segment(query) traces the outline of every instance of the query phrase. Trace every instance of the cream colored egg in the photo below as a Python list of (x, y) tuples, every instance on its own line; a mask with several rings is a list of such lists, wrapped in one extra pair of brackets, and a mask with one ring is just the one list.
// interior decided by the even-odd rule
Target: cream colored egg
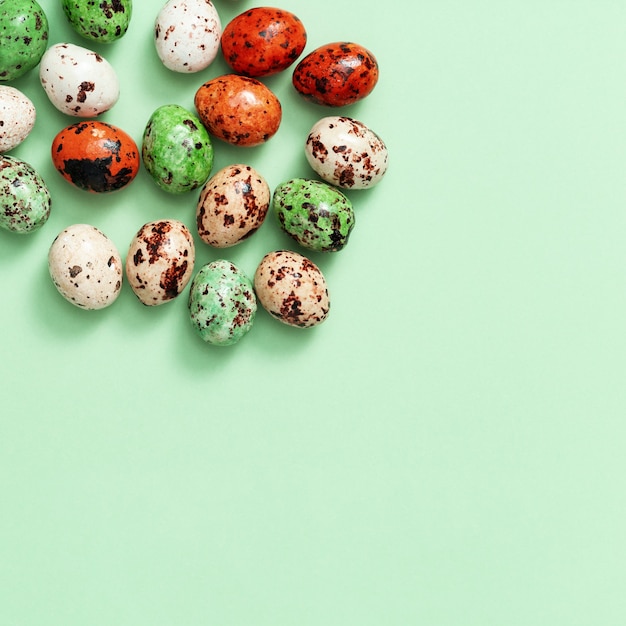
[(0, 85), (0, 152), (7, 152), (18, 146), (28, 137), (36, 122), (36, 109), (31, 100), (19, 90), (11, 86), (5, 85)]

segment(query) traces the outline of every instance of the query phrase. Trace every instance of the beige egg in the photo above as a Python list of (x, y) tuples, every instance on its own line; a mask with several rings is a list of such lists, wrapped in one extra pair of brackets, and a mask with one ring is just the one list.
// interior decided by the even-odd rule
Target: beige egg
[(34, 127), (36, 119), (36, 110), (31, 100), (23, 93), (14, 87), (6, 85), (0, 85), (0, 152), (2, 153), (10, 151), (22, 143), (28, 136)]

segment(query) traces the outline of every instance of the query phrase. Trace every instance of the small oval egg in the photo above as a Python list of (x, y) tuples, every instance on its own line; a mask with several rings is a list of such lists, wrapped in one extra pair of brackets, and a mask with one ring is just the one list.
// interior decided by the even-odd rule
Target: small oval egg
[(318, 47), (301, 60), (294, 70), (292, 77), (293, 86), (304, 98), (317, 104), (335, 107), (350, 105), (368, 96), (377, 84), (379, 73), (378, 63), (373, 53), (357, 43), (349, 42), (335, 42)]
[(134, 293), (143, 304), (149, 306), (161, 305), (177, 297), (183, 290), (192, 276), (195, 260), (195, 250), (192, 236), (188, 228), (181, 221), (170, 219), (148, 222), (136, 233), (130, 244), (125, 265), (127, 279)]
[(109, 110), (116, 104), (120, 94), (119, 80), (115, 71), (111, 64), (99, 54), (86, 48), (70, 43), (60, 43), (50, 47), (41, 60), (39, 71), (41, 84), (52, 105), (61, 112), (71, 116), (85, 118), (96, 117)]
[(128, 185), (136, 176), (140, 167), (140, 160), (138, 147), (132, 138), (118, 127), (100, 121), (85, 121), (73, 124), (60, 131), (53, 140), (51, 151), (52, 160), (55, 167), (68, 182), (83, 190), (96, 193), (104, 193), (118, 190)]
[(98, 2), (82, 0), (62, 0), (62, 7), (66, 17), (73, 29), (80, 35), (88, 40), (100, 43), (111, 43), (123, 37), (129, 26), (132, 14), (132, 0), (114, 0)]
[(49, 218), (51, 206), (51, 195), (44, 181), (37, 171), (28, 163), (8, 155), (0, 155), (0, 228), (20, 234), (28, 234), (40, 228)]
[(173, 71), (181, 73), (194, 73), (205, 69), (214, 61), (220, 48), (220, 41), (222, 30), (220, 18), (214, 4), (209, 0), (169, 0), (158, 13), (154, 27), (154, 42), (157, 54), (164, 66)]
[(342, 188), (353, 189), (365, 189), (376, 185), (386, 173), (388, 165), (388, 150), (383, 140), (373, 131), (363, 123), (357, 120), (343, 116), (329, 116), (321, 119), (313, 125), (305, 143), (305, 156), (310, 166), (324, 181)]
[(192, 281), (188, 302), (188, 309), (193, 328), (206, 343), (222, 346), (233, 345), (249, 332), (253, 325), (257, 309), (257, 303), (252, 282), (236, 265), (226, 260), (216, 260), (202, 267)]
[(330, 308), (330, 302), (326, 279), (317, 265), (299, 253), (286, 250), (278, 250), (266, 254), (257, 267), (254, 278), (254, 287), (259, 302), (271, 316), (281, 322), (293, 327), (306, 328), (318, 325), (327, 319)]
[(121, 291), (123, 276), (123, 267), (120, 255), (115, 245), (103, 232), (90, 224), (73, 224), (59, 233), (50, 247), (48, 255), (48, 267), (51, 278), (58, 291), (68, 302), (82, 309), (95, 310), (107, 307), (114, 303)]
[(157, 185), (164, 191), (175, 194), (187, 192), (198, 188), (204, 184), (209, 176), (212, 168), (214, 155), (212, 143), (207, 131), (198, 118), (181, 106), (174, 104), (160, 106), (151, 116), (144, 131), (142, 145), (142, 154), (144, 166)]
[(34, 127), (36, 120), (36, 109), (31, 100), (19, 90), (9, 85), (0, 85), (0, 124), (0, 152), (8, 152), (22, 143), (28, 136)]
[(333, 252), (341, 250), (347, 244), (349, 236), (355, 224), (355, 217), (351, 201), (336, 188), (321, 181), (298, 178), (294, 178), (275, 187), (272, 201), (273, 209), (282, 229), (303, 247), (320, 252)]
[(307, 41), (307, 33), (300, 19), (294, 14), (288, 11), (271, 7), (255, 7), (244, 12), (232, 19), (224, 29), (221, 40), (221, 47), (225, 61), (235, 72), (252, 77), (268, 76), (283, 71), (293, 64), (303, 51)]
[(240, 243), (255, 233), (264, 221), (269, 208), (270, 190), (266, 181), (252, 166), (241, 164), (234, 164), (225, 167), (212, 176), (206, 183), (201, 192), (196, 211), (196, 220), (199, 237), (206, 243), (217, 248), (226, 248)]

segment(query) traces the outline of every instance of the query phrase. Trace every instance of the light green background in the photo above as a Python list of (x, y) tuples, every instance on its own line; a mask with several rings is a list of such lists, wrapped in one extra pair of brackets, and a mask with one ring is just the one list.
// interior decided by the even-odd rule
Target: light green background
[[(349, 246), (334, 256), (312, 255), (328, 277), (332, 301), (331, 317), (321, 326), (306, 332), (281, 326), (261, 310), (252, 332), (235, 347), (216, 349), (201, 342), (187, 320), (186, 295), (157, 309), (140, 306), (127, 284), (114, 306), (94, 313), (75, 309), (59, 296), (47, 275), (46, 252), (57, 231), (74, 222), (91, 222), (112, 237), (124, 257), (131, 237), (144, 222), (171, 216), (193, 225), (196, 196), (171, 197), (157, 189), (144, 171), (125, 191), (97, 197), (70, 187), (53, 169), (48, 152), (52, 137), (72, 120), (53, 110), (33, 73), (13, 83), (35, 102), (39, 114), (34, 133), (14, 153), (40, 170), (53, 194), (53, 214), (42, 230), (26, 238), (0, 232), (0, 269), (2, 345), (0, 435), (0, 626), (617, 626), (626, 623), (625, 569), (626, 294), (626, 3), (612, 0), (429, 0), (408, 4), (353, 0), (284, 1), (279, 5), (300, 15), (309, 33), (307, 51), (334, 40), (355, 40), (373, 51), (381, 64), (380, 82), (368, 99), (340, 111), (361, 120), (383, 136), (390, 150), (390, 171), (376, 189), (349, 193), (358, 216)], [(122, 94), (118, 104), (102, 118), (125, 129), (138, 141), (154, 108), (170, 102), (193, 108), (193, 95), (201, 83), (228, 70), (221, 58), (199, 75), (173, 75), (158, 62), (152, 41), (152, 24), (161, 3), (137, 0), (127, 37), (105, 48), (74, 35), (55, 0), (40, 0), (51, 23), (51, 43), (69, 40), (100, 51), (119, 72)], [(272, 187), (293, 176), (311, 176), (301, 147), (311, 125), (332, 111), (306, 103), (292, 90), (289, 72), (265, 80), (283, 102), (284, 121), (277, 135), (259, 149), (233, 148), (216, 142), (215, 170), (239, 160), (258, 168)], [(236, 249), (221, 253), (197, 242), (197, 266), (225, 255), (252, 276), (260, 258), (271, 249), (292, 246), (270, 217), (256, 235)], [(224, 24), (251, 3), (216, 0)]]

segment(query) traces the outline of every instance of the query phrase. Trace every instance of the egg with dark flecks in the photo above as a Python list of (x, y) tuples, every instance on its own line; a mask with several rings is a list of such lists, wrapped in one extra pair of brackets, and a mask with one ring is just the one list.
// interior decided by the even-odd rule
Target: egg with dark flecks
[(110, 43), (118, 40), (127, 32), (132, 14), (132, 0), (114, 0), (97, 2), (85, 0), (62, 0), (62, 8), (69, 23), (78, 34), (89, 40), (100, 43)]
[(51, 155), (54, 166), (69, 183), (83, 190), (98, 193), (112, 192), (124, 188), (133, 181), (140, 168), (140, 153), (135, 141), (123, 130), (113, 125), (98, 121), (85, 121), (70, 125), (59, 132), (52, 142)]
[(34, 127), (36, 120), (36, 110), (32, 101), (21, 91), (9, 85), (0, 85), (0, 152), (8, 152), (22, 143), (28, 136)]

